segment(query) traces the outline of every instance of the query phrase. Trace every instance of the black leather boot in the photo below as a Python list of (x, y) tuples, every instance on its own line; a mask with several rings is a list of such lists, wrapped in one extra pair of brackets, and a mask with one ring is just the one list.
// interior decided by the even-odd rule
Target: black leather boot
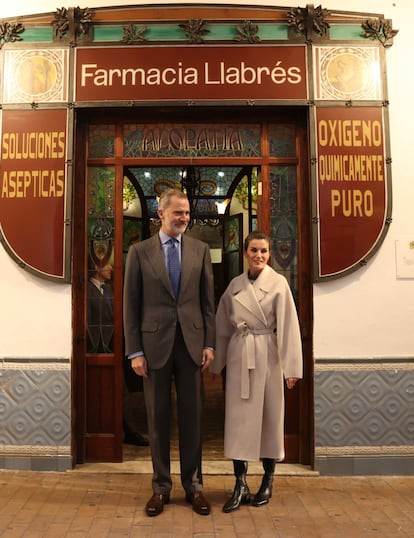
[(250, 502), (250, 492), (248, 486), (246, 482), (246, 475), (248, 466), (247, 462), (239, 460), (233, 460), (234, 474), (236, 478), (235, 487), (231, 498), (227, 500), (222, 509), (224, 513), (229, 513), (239, 508), (240, 504), (246, 504)]
[(252, 502), (252, 505), (257, 507), (268, 503), (270, 498), (272, 497), (272, 491), (273, 479), (276, 461), (273, 459), (263, 458), (263, 464), (264, 474), (261, 485)]

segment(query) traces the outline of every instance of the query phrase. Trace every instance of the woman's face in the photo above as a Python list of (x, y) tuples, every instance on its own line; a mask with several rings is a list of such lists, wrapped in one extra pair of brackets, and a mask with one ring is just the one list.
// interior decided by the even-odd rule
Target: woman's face
[(250, 274), (255, 275), (259, 274), (265, 266), (269, 260), (270, 254), (269, 244), (267, 240), (263, 239), (254, 239), (249, 242), (246, 252), (245, 250), (245, 256), (247, 260)]

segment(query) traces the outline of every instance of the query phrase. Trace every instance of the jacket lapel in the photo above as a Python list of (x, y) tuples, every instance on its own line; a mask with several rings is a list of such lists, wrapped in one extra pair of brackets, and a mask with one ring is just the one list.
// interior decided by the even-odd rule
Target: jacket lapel
[(183, 233), (181, 240), (182, 240), (181, 251), (181, 275), (180, 294), (186, 287), (188, 283), (191, 274), (194, 261), (196, 255), (194, 250), (191, 246), (191, 241), (188, 241), (188, 238)]
[(147, 244), (147, 247), (145, 253), (148, 262), (152, 268), (153, 272), (159, 279), (166, 289), (172, 294), (173, 293), (168, 274), (166, 267), (164, 255), (158, 233), (157, 235), (156, 233)]

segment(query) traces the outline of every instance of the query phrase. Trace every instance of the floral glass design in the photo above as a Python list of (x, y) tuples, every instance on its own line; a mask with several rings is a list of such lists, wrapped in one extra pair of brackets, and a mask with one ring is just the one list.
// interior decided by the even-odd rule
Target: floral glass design
[(298, 233), (297, 212), (297, 188), (296, 183), (297, 179), (295, 166), (272, 166), (270, 171), (271, 181), (271, 244), (272, 253), (271, 260), (273, 268), (286, 277), (290, 285), (293, 294), (296, 300), (298, 295), (297, 254)]

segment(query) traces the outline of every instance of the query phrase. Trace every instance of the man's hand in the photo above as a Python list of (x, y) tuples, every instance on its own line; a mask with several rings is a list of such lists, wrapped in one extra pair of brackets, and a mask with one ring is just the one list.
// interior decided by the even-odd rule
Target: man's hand
[(204, 372), (209, 366), (214, 359), (214, 351), (210, 349), (204, 348), (203, 350), (203, 354), (201, 366), (201, 372)]
[(147, 379), (148, 375), (147, 362), (145, 358), (145, 356), (140, 356), (133, 358), (131, 361), (131, 366), (134, 372), (138, 375)]

